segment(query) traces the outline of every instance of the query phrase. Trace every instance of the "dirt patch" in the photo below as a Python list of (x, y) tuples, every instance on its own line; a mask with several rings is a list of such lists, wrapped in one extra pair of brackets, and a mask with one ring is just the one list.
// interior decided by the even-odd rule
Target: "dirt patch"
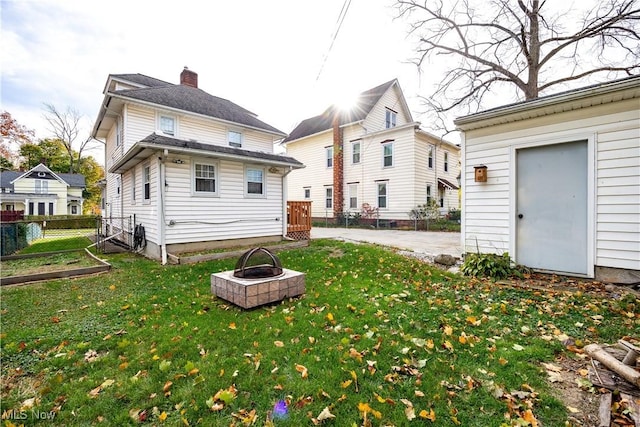
[(563, 356), (554, 361), (553, 365), (561, 369), (557, 372), (552, 369), (547, 371), (551, 374), (548, 379), (549, 385), (555, 397), (563, 403), (569, 412), (569, 420), (572, 426), (595, 426), (599, 425), (599, 415), (600, 393), (596, 390), (591, 390), (582, 388), (589, 382), (587, 378), (590, 363), (589, 359), (574, 359)]

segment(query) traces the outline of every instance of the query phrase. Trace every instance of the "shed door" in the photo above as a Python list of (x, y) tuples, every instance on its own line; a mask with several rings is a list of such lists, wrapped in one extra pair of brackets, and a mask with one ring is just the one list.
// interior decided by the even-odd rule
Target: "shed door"
[(521, 149), (516, 151), (516, 175), (517, 179), (516, 258), (517, 263), (536, 269), (588, 275), (588, 200), (587, 196), (588, 182), (587, 141), (573, 142)]

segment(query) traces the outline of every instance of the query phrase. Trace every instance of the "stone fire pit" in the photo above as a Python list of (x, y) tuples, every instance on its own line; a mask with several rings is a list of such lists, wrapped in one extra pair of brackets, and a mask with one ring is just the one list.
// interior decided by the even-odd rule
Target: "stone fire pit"
[(250, 308), (278, 301), (305, 293), (305, 274), (300, 272), (282, 268), (280, 261), (275, 255), (263, 247), (252, 249), (244, 253), (237, 262), (235, 270), (211, 274), (211, 290), (214, 295), (244, 308)]

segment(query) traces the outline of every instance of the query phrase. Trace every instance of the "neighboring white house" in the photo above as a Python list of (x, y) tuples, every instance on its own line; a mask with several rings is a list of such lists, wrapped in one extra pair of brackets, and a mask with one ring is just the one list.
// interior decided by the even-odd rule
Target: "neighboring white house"
[(26, 172), (12, 171), (1, 171), (0, 176), (0, 185), (1, 189), (0, 198), (1, 210), (14, 211), (24, 211), (24, 215), (81, 215), (84, 201), (82, 193), (86, 186), (84, 174), (55, 173), (42, 163)]
[[(465, 252), (509, 253), (517, 263), (536, 269), (617, 282), (640, 282), (640, 76), (636, 76), (502, 107), (455, 119), (455, 125), (464, 132), (462, 162), (463, 171), (462, 238)], [(475, 170), (486, 166), (487, 182), (475, 181)]]
[(177, 85), (139, 74), (113, 74), (108, 77), (104, 91), (104, 98), (91, 135), (106, 142), (106, 188), (104, 194), (104, 214), (109, 234), (128, 233), (143, 229), (146, 242), (144, 253), (148, 256), (166, 262), (169, 254), (234, 244), (251, 244), (280, 239), (286, 232), (286, 177), (293, 170), (304, 166), (296, 160), (273, 152), (273, 143), (287, 134), (259, 120), (255, 114), (225, 99), (213, 96), (198, 88), (198, 75), (185, 67)]
[(306, 167), (291, 174), (288, 183), (289, 199), (312, 201), (312, 214), (315, 219), (332, 218), (348, 213), (361, 213), (364, 204), (377, 209), (380, 218), (408, 222), (411, 210), (432, 200), (436, 202), (443, 213), (459, 208), (458, 183), (460, 167), (458, 146), (420, 129), (420, 123), (414, 122), (397, 78), (360, 94), (354, 106), (348, 111), (341, 111), (335, 106), (328, 107), (323, 114), (302, 121), (283, 142), (288, 154), (304, 163)]

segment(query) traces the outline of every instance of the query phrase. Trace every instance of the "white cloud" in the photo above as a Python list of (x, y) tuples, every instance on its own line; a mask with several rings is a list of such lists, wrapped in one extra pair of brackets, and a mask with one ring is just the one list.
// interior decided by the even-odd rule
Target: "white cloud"
[(177, 84), (182, 67), (187, 66), (199, 74), (199, 86), (210, 94), (226, 98), (258, 114), (261, 119), (286, 132), (290, 132), (299, 121), (321, 112), (344, 92), (357, 93), (398, 77), (416, 118), (420, 107), (415, 96), (421, 87), (415, 66), (404, 63), (412, 54), (410, 43), (405, 40), (406, 26), (400, 21), (394, 21), (390, 0), (354, 0), (318, 78), (323, 59), (327, 52), (343, 0), (328, 0), (312, 2), (295, 0), (247, 0), (242, 2), (186, 0), (177, 2), (116, 0), (108, 2), (73, 0), (62, 1), (50, 0), (14, 1), (2, 0), (2, 108), (10, 112), (19, 123), (35, 130), (38, 138), (49, 137), (43, 117), (43, 103), (50, 103), (61, 109), (74, 108), (86, 117), (86, 129), (82, 139), (88, 135), (103, 97), (102, 91), (108, 75), (120, 73), (141, 73)]

